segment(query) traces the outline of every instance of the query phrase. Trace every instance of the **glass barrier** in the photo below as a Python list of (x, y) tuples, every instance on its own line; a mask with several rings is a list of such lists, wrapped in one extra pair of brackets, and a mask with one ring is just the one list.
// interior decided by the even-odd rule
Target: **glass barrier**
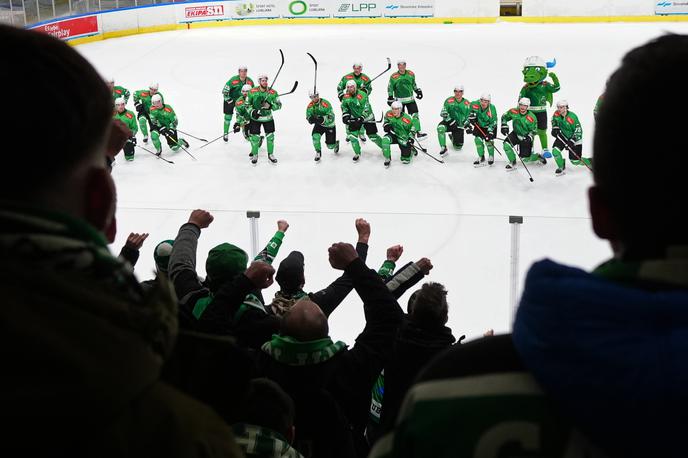
[[(366, 218), (372, 227), (367, 264), (377, 270), (385, 259), (387, 246), (402, 244), (405, 250), (396, 267), (426, 257), (430, 258), (434, 266), (426, 280), (442, 283), (448, 290), (449, 324), (457, 337), (465, 334), (469, 339), (479, 337), (489, 328), (501, 333), (510, 331), (513, 313), (510, 296), (512, 238), (508, 216), (325, 212), (261, 212), (258, 222), (258, 245), (261, 249), (276, 231), (276, 220), (287, 219), (290, 225), (274, 267), (293, 250), (301, 251), (305, 258), (305, 291), (310, 292), (324, 288), (342, 273), (330, 268), (327, 250), (332, 243), (342, 241), (355, 243), (357, 237), (353, 221), (358, 217)], [(519, 295), (528, 269), (533, 262), (547, 257), (560, 262), (590, 270), (611, 256), (608, 245), (594, 236), (589, 219), (583, 218), (526, 217), (519, 229), (519, 258), (516, 263), (518, 280), (516, 294)], [(119, 208), (118, 213), (118, 237), (111, 250), (118, 253), (130, 232), (147, 232), (151, 234), (142, 249), (136, 272), (141, 280), (152, 278), (154, 269), (153, 249), (159, 241), (175, 238), (179, 226), (187, 221), (191, 209), (159, 210), (151, 209)], [(199, 240), (198, 253), (198, 274), (205, 276), (205, 260), (210, 249), (221, 242), (231, 242), (251, 252), (251, 226), (245, 211), (211, 211), (216, 219)], [(361, 302), (353, 291), (331, 317), (330, 328), (333, 337), (352, 344), (365, 323)], [(273, 298), (279, 286), (275, 284), (264, 292), (266, 302)], [(398, 301), (404, 310), (413, 288)]]

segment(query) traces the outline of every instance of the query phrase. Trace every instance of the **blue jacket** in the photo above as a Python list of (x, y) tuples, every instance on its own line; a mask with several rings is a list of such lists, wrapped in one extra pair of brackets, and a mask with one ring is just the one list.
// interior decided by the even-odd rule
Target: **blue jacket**
[(612, 280), (546, 260), (533, 265), (527, 276), (523, 295), (514, 326), (513, 341), (524, 362), (548, 395), (587, 437), (611, 456), (688, 456), (688, 446), (685, 438), (688, 434), (688, 288), (667, 283), (660, 287), (628, 278), (624, 281)]

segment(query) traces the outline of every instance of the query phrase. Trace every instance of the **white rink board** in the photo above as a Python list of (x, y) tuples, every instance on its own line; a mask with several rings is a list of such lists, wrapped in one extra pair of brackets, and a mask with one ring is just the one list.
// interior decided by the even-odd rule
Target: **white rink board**
[[(509, 229), (507, 215), (522, 215), (521, 280), (529, 264), (545, 256), (590, 269), (611, 255), (608, 246), (593, 236), (587, 216), (586, 190), (592, 180), (586, 168), (571, 168), (565, 177), (554, 178), (554, 164), (530, 167), (536, 183), (529, 183), (521, 166), (516, 173), (505, 173), (501, 156), (493, 168), (474, 169), (475, 149), (470, 136), (462, 152), (451, 152), (443, 166), (420, 154), (408, 167), (400, 164), (398, 150), (393, 150), (393, 167), (384, 170), (380, 150), (369, 142), (358, 165), (351, 162), (351, 148), (345, 144), (335, 86), (354, 60), (362, 60), (365, 72), (373, 76), (385, 67), (385, 57), (406, 59), (426, 97), (419, 102), (422, 126), (430, 134), (426, 143), (433, 154), (439, 152), (435, 131), (442, 103), (457, 82), (464, 84), (470, 99), (489, 91), (500, 115), (515, 101), (521, 84), (521, 64), (528, 55), (539, 54), (546, 59), (557, 58), (556, 71), (562, 82), (561, 98), (566, 98), (583, 123), (586, 154), (590, 154), (593, 126), (592, 109), (606, 79), (627, 50), (667, 31), (688, 33), (688, 24), (500, 24), (482, 25), (353, 25), (234, 27), (157, 33), (95, 42), (77, 47), (103, 73), (133, 91), (159, 81), (161, 91), (178, 114), (182, 131), (213, 139), (222, 133), (221, 89), (240, 63), (248, 65), (251, 77), (263, 72), (273, 75), (279, 63), (278, 47), (283, 48), (287, 61), (275, 88), (283, 92), (299, 79), (297, 93), (283, 98), (284, 108), (275, 114), (277, 166), (269, 165), (263, 148), (256, 168), (249, 164), (249, 146), (237, 135), (198, 151), (202, 143), (187, 137), (198, 160), (194, 163), (182, 152), (173, 154), (164, 145), (164, 156), (176, 162), (170, 166), (140, 150), (131, 164), (119, 156), (113, 173), (119, 192), (118, 236), (112, 250), (119, 250), (129, 232), (151, 232), (136, 269), (141, 279), (150, 278), (153, 267), (152, 250), (157, 242), (174, 236), (192, 208), (207, 208), (217, 216), (214, 224), (203, 233), (199, 247), (199, 272), (203, 275), (207, 249), (226, 240), (249, 249), (249, 228), (244, 211), (251, 209), (263, 211), (259, 230), (264, 244), (271, 236), (278, 218), (285, 217), (291, 224), (276, 264), (292, 249), (305, 253), (307, 290), (321, 289), (338, 274), (327, 265), (327, 249), (333, 241), (355, 241), (354, 219), (360, 215), (373, 223), (369, 266), (379, 267), (387, 246), (401, 242), (405, 247), (402, 263), (428, 255), (436, 266), (429, 279), (444, 283), (449, 290), (450, 324), (457, 335), (478, 336), (486, 329), (509, 330), (511, 313), (508, 304)], [(322, 96), (335, 104), (342, 150), (337, 158), (324, 148), (322, 164), (314, 164), (310, 128), (305, 119), (308, 89), (312, 87), (312, 67), (307, 50), (319, 59), (318, 85)], [(331, 334), (351, 344), (364, 325), (360, 303), (353, 293), (333, 316)], [(378, 117), (385, 105), (387, 76), (375, 82), (371, 100)], [(269, 299), (277, 288), (273, 287), (265, 295)], [(408, 295), (401, 300), (404, 309)]]

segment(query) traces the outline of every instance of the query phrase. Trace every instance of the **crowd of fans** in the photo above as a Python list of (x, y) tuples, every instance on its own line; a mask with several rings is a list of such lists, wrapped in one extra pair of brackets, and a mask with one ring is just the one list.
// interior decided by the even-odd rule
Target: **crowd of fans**
[[(131, 234), (118, 258), (107, 249), (116, 234), (116, 189), (108, 169), (123, 140), (120, 130), (112, 127), (112, 99), (104, 81), (79, 53), (50, 36), (0, 25), (4, 62), (0, 74), (4, 88), (20, 82), (31, 91), (7, 91), (1, 126), (8, 134), (0, 182), (0, 238), (2, 302), (0, 309), (2, 456), (39, 456), (470, 457), (669, 457), (685, 455), (682, 432), (688, 424), (688, 371), (681, 357), (688, 341), (684, 317), (688, 311), (688, 231), (679, 216), (684, 208), (679, 167), (644, 167), (639, 161), (657, 142), (628, 132), (628, 114), (637, 109), (637, 94), (659, 81), (674, 89), (674, 105), (681, 107), (688, 96), (681, 83), (688, 60), (688, 36), (667, 35), (631, 51), (609, 80), (595, 138), (595, 182), (588, 194), (594, 231), (612, 244), (616, 256), (591, 273), (545, 261), (531, 266), (512, 333), (462, 343), (446, 325), (449, 311), (444, 285), (423, 281), (434, 266), (427, 257), (396, 269), (403, 248), (392, 245), (378, 271), (366, 265), (371, 226), (363, 219), (355, 220), (356, 244), (336, 242), (328, 249), (330, 265), (342, 274), (329, 285), (306, 293), (305, 259), (294, 250), (272, 267), (289, 226), (281, 219), (273, 237), (253, 260), (238, 246), (224, 242), (207, 253), (205, 280), (196, 274), (198, 239), (214, 219), (208, 211), (194, 209), (173, 240), (160, 241), (155, 247), (156, 278), (142, 282), (133, 274), (139, 250), (149, 234)], [(366, 324), (351, 346), (329, 337), (328, 318), (350, 293), (359, 296)], [(676, 116), (653, 128), (670, 151), (682, 151), (682, 137), (673, 135), (681, 117)], [(39, 125), (28, 121), (47, 93), (60, 115), (59, 121)], [(271, 300), (261, 293), (276, 280), (280, 289)], [(414, 287), (404, 311), (397, 299)]]

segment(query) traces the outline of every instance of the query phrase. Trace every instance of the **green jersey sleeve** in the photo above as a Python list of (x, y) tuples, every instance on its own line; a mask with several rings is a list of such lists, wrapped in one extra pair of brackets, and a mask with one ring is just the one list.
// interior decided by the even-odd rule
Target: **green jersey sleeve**
[(278, 253), (282, 243), (285, 233), (281, 231), (277, 231), (275, 234), (261, 252), (259, 252), (254, 259), (254, 261), (263, 261), (271, 265)]

